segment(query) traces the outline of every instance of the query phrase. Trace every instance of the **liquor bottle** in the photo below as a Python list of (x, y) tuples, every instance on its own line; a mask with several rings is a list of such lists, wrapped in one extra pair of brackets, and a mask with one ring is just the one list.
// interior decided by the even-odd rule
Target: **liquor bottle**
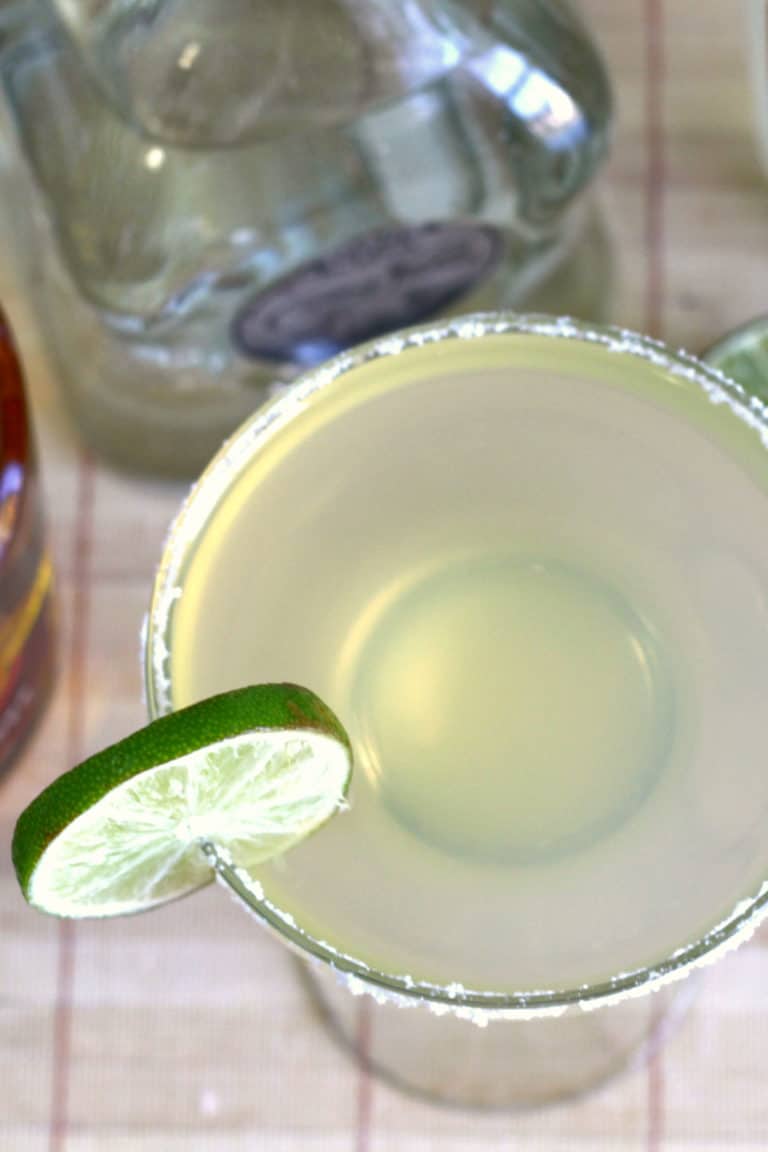
[(7, 769), (30, 733), (50, 690), (53, 668), (52, 569), (45, 542), (36, 451), (22, 372), (7, 320), (0, 310), (0, 773)]
[(578, 205), (606, 150), (611, 114), (609, 85), (602, 62), (580, 18), (561, 0), (231, 0), (214, 5), (205, 0), (66, 1), (33, 0), (9, 6), (0, 42), (0, 76), (43, 218), (39, 233), (45, 273), (41, 311), (80, 425), (96, 449), (123, 466), (188, 474), (198, 469), (226, 435), (269, 394), (330, 354), (385, 332), (442, 315), (485, 308), (523, 307), (543, 280), (556, 274), (579, 234)]

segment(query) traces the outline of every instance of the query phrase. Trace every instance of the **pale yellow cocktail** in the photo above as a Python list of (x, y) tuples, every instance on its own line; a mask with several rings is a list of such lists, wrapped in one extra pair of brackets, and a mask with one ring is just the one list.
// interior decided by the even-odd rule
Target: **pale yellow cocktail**
[(348, 811), (256, 877), (267, 918), (302, 947), (365, 981), (451, 1005), (511, 1011), (605, 997), (661, 978), (731, 937), (755, 914), (768, 867), (768, 775), (764, 770), (764, 701), (768, 676), (768, 454), (762, 413), (698, 364), (617, 332), (589, 333), (575, 325), (546, 319), (472, 318), (453, 326), (386, 341), (320, 369), (245, 427), (211, 466), (176, 524), (158, 582), (149, 633), (150, 705), (158, 713), (244, 683), (284, 679), (308, 685), (328, 702), (351, 732), (357, 764)]

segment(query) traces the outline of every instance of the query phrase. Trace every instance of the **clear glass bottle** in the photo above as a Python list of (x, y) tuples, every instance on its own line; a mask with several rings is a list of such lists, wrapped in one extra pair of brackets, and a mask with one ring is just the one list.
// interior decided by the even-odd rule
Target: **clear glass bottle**
[(521, 306), (564, 264), (581, 230), (571, 211), (605, 154), (610, 121), (610, 92), (604, 68), (580, 19), (563, 0), (349, 0), (167, 0), (102, 3), (72, 0), (6, 5), (0, 52), (2, 83), (45, 217), (45, 318), (80, 425), (96, 448), (120, 465), (181, 474), (197, 470), (225, 436), (274, 389), (332, 353), (372, 336), (438, 315), (478, 308)]

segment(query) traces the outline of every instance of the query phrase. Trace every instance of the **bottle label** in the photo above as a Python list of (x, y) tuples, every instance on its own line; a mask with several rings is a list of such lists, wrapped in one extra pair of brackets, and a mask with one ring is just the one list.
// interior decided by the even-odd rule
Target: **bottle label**
[(234, 318), (232, 332), (235, 345), (247, 357), (312, 366), (349, 347), (396, 329), (427, 320), (452, 304), (496, 270), (502, 254), (503, 242), (501, 231), (493, 226), (459, 222), (434, 222), (421, 225), (378, 230), (358, 236), (319, 258), (305, 264), (247, 301)]

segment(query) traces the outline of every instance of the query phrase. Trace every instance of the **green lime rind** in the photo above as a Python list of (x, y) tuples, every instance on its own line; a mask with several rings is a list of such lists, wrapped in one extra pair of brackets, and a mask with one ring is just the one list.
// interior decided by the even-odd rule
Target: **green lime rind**
[[(73, 822), (91, 809), (116, 788), (157, 767), (249, 733), (316, 732), (336, 740), (348, 750), (351, 773), (351, 748), (349, 738), (337, 717), (312, 691), (296, 685), (284, 683), (251, 686), (217, 695), (163, 717), (82, 762), (53, 781), (19, 816), (12, 841), (12, 861), (23, 895), (31, 902), (32, 878), (44, 852)], [(349, 787), (349, 774), (343, 792)]]

